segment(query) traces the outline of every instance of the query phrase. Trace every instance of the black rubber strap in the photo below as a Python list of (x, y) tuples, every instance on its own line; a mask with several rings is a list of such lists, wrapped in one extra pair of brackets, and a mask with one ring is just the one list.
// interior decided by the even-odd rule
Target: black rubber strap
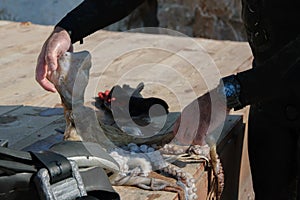
[[(0, 154), (1, 158), (0, 163), (0, 199), (13, 199), (38, 199), (36, 190), (31, 183), (32, 176), (41, 168), (47, 168), (51, 177), (51, 184), (55, 183), (56, 181), (63, 180), (67, 177), (71, 176), (71, 167), (67, 158), (55, 152), (47, 151), (42, 153), (30, 152), (31, 153), (4, 148), (0, 148)], [(79, 171), (84, 183), (88, 196), (81, 198), (86, 199), (102, 199), (119, 200), (120, 198), (118, 194), (114, 190), (111, 185), (106, 173), (101, 167), (84, 167)], [(70, 142), (70, 144), (63, 142), (61, 146), (60, 145), (55, 149), (70, 152), (75, 151), (76, 155), (81, 155), (80, 150), (83, 150), (87, 157), (86, 160), (92, 154), (96, 155), (105, 154), (100, 160), (111, 159), (100, 149), (96, 147), (91, 147), (93, 144), (80, 144), (80, 142)], [(88, 148), (79, 148), (80, 146), (86, 147)]]
[(40, 153), (35, 152), (31, 152), (31, 153), (37, 160), (41, 162), (43, 166), (39, 166), (39, 168), (45, 167), (48, 171), (50, 176), (50, 183), (52, 184), (58, 182), (71, 176), (72, 174), (72, 170), (71, 165), (67, 158), (59, 154), (53, 152), (47, 151)]
[(18, 162), (6, 160), (0, 160), (0, 169), (8, 174), (22, 173), (24, 172), (29, 173), (33, 173), (37, 172), (37, 170), (34, 166)]
[(98, 167), (93, 167), (85, 170), (81, 170), (80, 173), (82, 177), (85, 186), (88, 193), (89, 194), (96, 197), (100, 199), (105, 199), (116, 200), (120, 199), (119, 195), (115, 191), (111, 185), (106, 173), (102, 168)]
[(4, 147), (1, 147), (0, 145), (0, 159), (4, 160), (5, 159), (11, 159), (15, 161), (17, 160), (26, 161), (31, 161), (32, 159), (31, 154), (27, 152), (21, 151), (16, 150)]
[[(103, 168), (114, 171), (119, 171), (119, 167), (117, 162), (98, 144), (89, 142), (64, 141), (54, 145), (50, 148), (51, 151), (56, 152), (64, 156), (77, 162), (78, 166), (81, 167), (101, 166)], [(100, 165), (97, 164), (96, 160), (102, 163)], [(81, 157), (83, 162), (79, 161)], [(90, 158), (96, 158), (94, 159), (88, 159)]]

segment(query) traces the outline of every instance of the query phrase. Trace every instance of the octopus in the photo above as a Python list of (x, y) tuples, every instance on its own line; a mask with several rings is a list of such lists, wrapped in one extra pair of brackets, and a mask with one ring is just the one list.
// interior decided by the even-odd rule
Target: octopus
[[(166, 124), (161, 130), (150, 136), (144, 138), (143, 132), (131, 124), (120, 127), (116, 126), (115, 121), (109, 110), (109, 106), (104, 104), (105, 109), (100, 109), (97, 115), (84, 105), (84, 95), (89, 79), (89, 71), (91, 67), (91, 57), (90, 53), (86, 51), (74, 53), (67, 52), (59, 58), (57, 71), (53, 72), (48, 78), (55, 86), (60, 96), (63, 107), (66, 124), (64, 135), (64, 140), (96, 142), (101, 145), (110, 157), (112, 157), (119, 165), (119, 171), (112, 174), (108, 173), (112, 185), (120, 185), (135, 186), (147, 190), (159, 190), (177, 192), (180, 200), (193, 200), (198, 199), (195, 183), (195, 178), (190, 174), (174, 164), (174, 161), (191, 162), (203, 162), (206, 166), (211, 167), (214, 175), (214, 179), (207, 199), (220, 199), (224, 186), (224, 174), (221, 163), (216, 150), (216, 145), (208, 146), (200, 146), (196, 145), (186, 146), (179, 145), (172, 141), (174, 135), (172, 131), (174, 123), (181, 113), (167, 113)], [(116, 88), (121, 90), (130, 91), (128, 95), (140, 95), (140, 92), (144, 86), (140, 84), (136, 89), (126, 86)], [(83, 121), (84, 127), (77, 125), (76, 120), (79, 115), (84, 115)], [(99, 126), (95, 126), (91, 121), (99, 121)], [(176, 181), (172, 181), (174, 177)]]

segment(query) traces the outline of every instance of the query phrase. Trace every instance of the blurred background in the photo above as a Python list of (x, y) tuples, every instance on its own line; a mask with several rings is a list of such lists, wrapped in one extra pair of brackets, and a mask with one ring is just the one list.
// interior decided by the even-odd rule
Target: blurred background
[[(222, 40), (245, 41), (245, 34), (241, 19), (241, 0), (146, 0), (142, 5), (127, 17), (120, 21), (104, 29), (115, 31), (125, 31), (129, 29), (137, 28), (147, 26), (157, 26), (176, 30), (189, 36), (200, 37)], [(68, 12), (82, 2), (82, 0), (45, 0), (41, 1), (31, 0), (0, 0), (0, 20), (8, 20), (24, 22), (28, 21), (35, 24), (50, 25), (54, 25)]]

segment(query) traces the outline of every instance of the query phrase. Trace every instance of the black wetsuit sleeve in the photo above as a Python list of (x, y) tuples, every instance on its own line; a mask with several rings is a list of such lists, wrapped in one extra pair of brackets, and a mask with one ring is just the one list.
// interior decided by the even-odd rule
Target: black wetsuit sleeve
[(263, 66), (256, 66), (251, 69), (238, 73), (236, 76), (241, 86), (240, 100), (243, 106), (249, 105), (264, 101), (278, 97), (287, 90), (292, 87), (298, 87), (300, 80), (300, 35), (297, 38), (289, 43), (285, 46), (277, 53), (261, 64)]
[(98, 30), (103, 28), (120, 20), (131, 13), (134, 9), (140, 5), (144, 0), (84, 0), (82, 3), (70, 12), (56, 25), (68, 31), (71, 37), (72, 44), (91, 34)]

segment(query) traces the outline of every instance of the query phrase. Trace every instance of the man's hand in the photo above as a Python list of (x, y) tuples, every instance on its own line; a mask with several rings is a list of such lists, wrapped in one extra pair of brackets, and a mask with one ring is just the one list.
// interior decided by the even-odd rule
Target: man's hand
[(58, 67), (57, 62), (58, 58), (66, 52), (68, 51), (72, 51), (73, 49), (70, 37), (66, 30), (63, 29), (59, 27), (56, 27), (44, 44), (38, 57), (36, 69), (36, 80), (45, 90), (53, 92), (56, 92), (54, 85), (46, 78), (50, 76), (52, 72), (56, 71), (57, 67)]
[(184, 108), (181, 115), (178, 119), (175, 125), (174, 130), (175, 137), (178, 142), (184, 145), (189, 145), (194, 144), (201, 145), (205, 145), (206, 143), (205, 139), (207, 135), (211, 133), (221, 126), (222, 126), (229, 111), (226, 106), (226, 102), (224, 96), (218, 93), (217, 89), (212, 90), (212, 91), (201, 96)]

